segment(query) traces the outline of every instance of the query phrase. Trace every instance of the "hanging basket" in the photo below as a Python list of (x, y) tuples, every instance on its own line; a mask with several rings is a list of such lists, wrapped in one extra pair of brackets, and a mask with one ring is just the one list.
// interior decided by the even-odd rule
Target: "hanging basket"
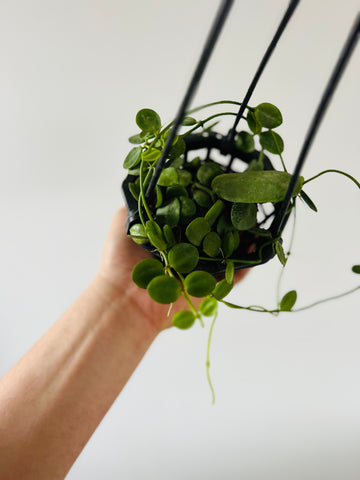
[[(181, 221), (176, 225), (170, 225), (175, 237), (175, 243), (189, 242), (186, 231), (190, 221), (196, 218), (204, 218), (218, 198), (213, 198), (211, 204), (206, 204), (206, 193), (204, 204), (201, 198), (196, 199), (196, 194), (203, 185), (205, 191), (209, 186), (201, 184), (197, 176), (200, 167), (210, 164), (219, 166), (218, 173), (227, 174), (246, 171), (252, 162), (258, 161), (260, 153), (256, 149), (249, 153), (240, 149), (234, 140), (215, 132), (208, 132), (201, 134), (191, 134), (183, 137), (185, 142), (185, 150), (182, 156), (183, 163), (179, 170), (186, 172), (191, 172), (191, 182), (185, 187), (179, 188), (177, 193), (175, 188), (163, 186), (157, 186), (165, 203), (170, 201), (169, 195), (180, 200), (186, 189), (186, 196), (196, 204), (196, 212), (189, 218), (189, 222)], [(227, 261), (230, 257), (234, 262), (235, 270), (265, 263), (275, 256), (275, 246), (270, 227), (271, 221), (279, 210), (282, 203), (269, 203), (258, 206), (257, 218), (255, 223), (247, 230), (237, 230), (231, 227), (231, 214), (232, 202), (222, 201), (224, 205), (222, 213), (212, 222), (209, 232), (221, 236), (222, 243), (216, 257), (222, 259), (217, 261), (204, 251), (204, 239), (194, 242), (199, 250), (200, 260), (195, 269), (206, 271), (215, 276), (220, 276), (225, 273)], [(130, 190), (129, 186), (133, 185), (137, 177), (128, 174), (122, 185), (123, 194), (128, 212), (126, 227), (127, 234), (131, 235), (131, 227), (141, 224), (141, 219), (138, 208), (139, 204), (138, 200)], [(156, 212), (162, 211), (156, 208), (156, 196), (153, 190), (149, 195), (148, 204), (155, 221), (163, 228), (166, 222)], [(156, 258), (160, 258), (158, 251), (149, 243), (143, 243), (141, 247), (153, 253)], [(263, 162), (263, 169), (269, 171), (275, 169), (268, 157), (264, 155)], [(174, 164), (172, 160), (168, 158), (163, 166), (163, 170)], [(236, 248), (232, 249), (231, 245), (226, 246), (226, 241), (235, 243)], [(229, 235), (223, 232), (229, 227)]]

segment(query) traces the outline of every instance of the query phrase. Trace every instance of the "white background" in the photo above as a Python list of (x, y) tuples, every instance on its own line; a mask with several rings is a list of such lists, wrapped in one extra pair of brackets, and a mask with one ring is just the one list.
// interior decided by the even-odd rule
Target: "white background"
[[(134, 119), (139, 108), (156, 108), (165, 123), (174, 117), (218, 5), (216, 0), (149, 1), (131, 0), (0, 0), (0, 214), (1, 222), (0, 251), (0, 374), (8, 370), (71, 304), (94, 277), (110, 220), (122, 201), (120, 187), (123, 178), (122, 161), (130, 147), (126, 139), (137, 131)], [(360, 341), (359, 294), (303, 312), (274, 317), (222, 309), (215, 329), (211, 355), (213, 380), (218, 403), (212, 407), (204, 368), (207, 332), (196, 325), (191, 331), (168, 330), (158, 338), (68, 475), (69, 480), (146, 479), (351, 480), (360, 478)], [(251, 105), (269, 101), (280, 107), (285, 123), (278, 129), (285, 141), (285, 158), (291, 170), (322, 91), (360, 5), (359, 0), (302, 0), (255, 92)], [(299, 204), (296, 241), (282, 290), (298, 289), (299, 306), (356, 286), (360, 281), (349, 268), (359, 262), (359, 195), (355, 186), (344, 177), (329, 174), (309, 184), (307, 191), (318, 205), (318, 215)], [(263, 53), (288, 3), (284, 0), (237, 0), (192, 105), (225, 98), (241, 100)], [(303, 172), (306, 178), (326, 168), (343, 168), (359, 178), (360, 49), (358, 45), (320, 130)], [(277, 260), (255, 270), (231, 295), (232, 301), (274, 307), (276, 279), (281, 267)]]

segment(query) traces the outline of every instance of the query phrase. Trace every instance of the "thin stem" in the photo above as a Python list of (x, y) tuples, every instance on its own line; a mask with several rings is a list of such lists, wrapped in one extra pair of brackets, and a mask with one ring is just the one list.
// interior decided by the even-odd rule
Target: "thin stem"
[[(296, 224), (296, 207), (295, 203), (296, 199), (294, 199), (294, 205), (293, 209), (294, 213), (293, 220), (293, 226), (287, 255), (288, 258), (291, 254), (291, 252), (293, 245), (295, 236)], [(283, 276), (285, 268), (285, 266), (283, 266), (280, 273), (278, 278), (276, 295), (277, 301), (277, 305), (279, 308), (280, 304), (280, 291), (281, 283)]]
[(306, 306), (292, 310), (292, 312), (297, 312), (312, 308), (313, 307), (326, 302), (340, 298), (348, 295), (360, 289), (360, 285), (350, 290), (337, 295), (320, 300)]
[(312, 177), (308, 179), (303, 182), (304, 185), (309, 182), (313, 180), (326, 173), (337, 173), (345, 176), (351, 180), (356, 184), (358, 188), (360, 188), (360, 184), (354, 177), (347, 173), (339, 170), (333, 169), (327, 169)]
[[(198, 318), (202, 327), (204, 327), (204, 323), (202, 319), (197, 310), (193, 304), (188, 294), (185, 289), (184, 287), (182, 290), (182, 293), (184, 297), (190, 308), (196, 317), (197, 318)], [(184, 278), (182, 274), (178, 272), (176, 272), (182, 282), (183, 286), (184, 284)]]
[(206, 367), (206, 371), (208, 383), (211, 391), (212, 397), (212, 404), (216, 403), (215, 402), (215, 391), (211, 380), (210, 373), (210, 349), (212, 337), (213, 329), (217, 318), (217, 314), (218, 312), (216, 311), (210, 327), (207, 346)]
[(214, 114), (204, 120), (200, 121), (194, 126), (189, 130), (182, 135), (184, 137), (188, 135), (194, 131), (195, 130), (201, 127), (207, 122), (208, 122), (213, 119), (222, 116), (231, 115), (235, 116), (237, 114), (233, 112), (224, 112), (220, 113)]

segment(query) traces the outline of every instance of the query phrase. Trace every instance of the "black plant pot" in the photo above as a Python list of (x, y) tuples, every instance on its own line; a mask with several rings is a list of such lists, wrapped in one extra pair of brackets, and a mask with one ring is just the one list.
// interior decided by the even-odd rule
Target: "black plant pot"
[[(232, 173), (235, 171), (244, 171), (251, 161), (258, 159), (260, 153), (255, 150), (250, 153), (242, 152), (236, 145), (234, 141), (230, 142), (226, 136), (211, 132), (201, 135), (193, 134), (183, 137), (186, 145), (185, 156), (185, 162), (188, 162), (189, 152), (206, 149), (202, 161), (214, 160), (213, 156), (217, 151), (217, 159), (221, 153), (220, 159), (225, 161), (221, 164), (225, 173)], [(265, 263), (275, 256), (274, 242), (271, 236), (269, 224), (265, 229), (261, 221), (262, 232), (268, 235), (258, 235), (257, 233), (246, 231), (241, 232), (241, 240), (238, 249), (232, 254), (232, 258), (240, 260), (233, 264), (236, 270), (247, 268)], [(126, 230), (127, 234), (133, 224), (141, 223), (138, 208), (138, 203), (132, 195), (129, 189), (129, 183), (131, 183), (137, 178), (128, 174), (122, 184), (122, 190), (128, 212), (126, 223)], [(200, 261), (195, 269), (206, 271), (217, 277), (224, 275), (226, 266), (225, 262), (216, 262), (211, 260), (207, 261)], [(270, 212), (266, 214), (268, 224), (280, 208), (281, 203), (270, 205)], [(264, 156), (264, 170), (275, 170), (268, 157)], [(143, 244), (141, 247), (153, 253), (158, 259), (159, 255), (150, 244)], [(239, 168), (233, 167), (238, 164)]]

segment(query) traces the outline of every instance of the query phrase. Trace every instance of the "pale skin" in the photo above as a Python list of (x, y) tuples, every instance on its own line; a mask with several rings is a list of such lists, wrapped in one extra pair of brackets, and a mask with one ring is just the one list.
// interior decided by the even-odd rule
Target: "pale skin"
[[(157, 335), (172, 324), (168, 305), (161, 305), (152, 301), (145, 290), (140, 289), (131, 282), (131, 274), (134, 264), (150, 255), (125, 235), (124, 226), (126, 211), (121, 208), (114, 217), (105, 245), (98, 273), (82, 295), (32, 348), (0, 381), (0, 479), (5, 480), (50, 480), (63, 479)], [(182, 297), (172, 307), (172, 314), (187, 307)], [(237, 273), (237, 282), (245, 275), (245, 270)]]

